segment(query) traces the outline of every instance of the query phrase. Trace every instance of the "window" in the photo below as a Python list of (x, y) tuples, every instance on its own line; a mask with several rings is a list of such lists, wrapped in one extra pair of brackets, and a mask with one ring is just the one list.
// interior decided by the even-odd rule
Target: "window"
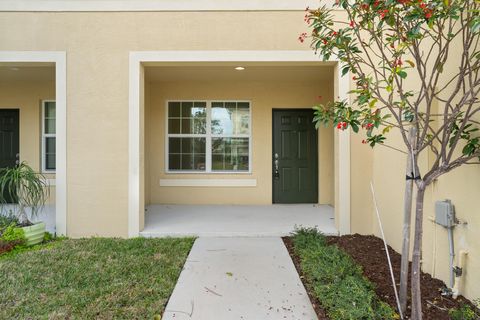
[(42, 169), (43, 172), (55, 172), (56, 166), (56, 106), (55, 101), (43, 101), (42, 104)]
[(250, 103), (242, 101), (168, 101), (167, 106), (168, 119), (167, 124), (167, 172), (202, 172), (210, 173), (233, 172), (250, 172), (250, 146), (251, 142), (250, 119)]

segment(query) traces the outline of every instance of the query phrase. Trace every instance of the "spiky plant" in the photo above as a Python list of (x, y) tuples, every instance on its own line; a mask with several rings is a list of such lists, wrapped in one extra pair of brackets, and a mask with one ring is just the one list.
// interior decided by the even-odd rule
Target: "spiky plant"
[[(22, 224), (29, 224), (33, 218), (37, 216), (39, 211), (44, 205), (49, 196), (49, 187), (47, 181), (43, 175), (34, 171), (25, 161), (14, 167), (0, 169), (0, 203), (4, 209), (8, 203), (13, 206), (13, 213), (18, 217), (18, 221)], [(27, 207), (31, 209), (30, 220), (26, 210)]]

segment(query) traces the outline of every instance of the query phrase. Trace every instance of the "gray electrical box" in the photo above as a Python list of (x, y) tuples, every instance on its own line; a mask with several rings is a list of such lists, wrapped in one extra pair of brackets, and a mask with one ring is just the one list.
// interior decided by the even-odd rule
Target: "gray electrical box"
[(447, 228), (451, 228), (455, 226), (456, 223), (454, 206), (452, 204), (450, 200), (446, 200), (444, 201), (437, 201), (435, 204), (435, 222), (438, 224), (443, 226)]

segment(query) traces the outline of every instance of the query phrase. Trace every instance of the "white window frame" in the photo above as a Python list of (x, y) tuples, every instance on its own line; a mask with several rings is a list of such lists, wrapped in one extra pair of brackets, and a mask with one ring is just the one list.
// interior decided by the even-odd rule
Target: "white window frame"
[[(41, 130), (41, 161), (42, 173), (56, 173), (56, 167), (55, 165), (55, 169), (47, 169), (46, 166), (46, 138), (55, 138), (55, 142), (56, 140), (57, 133), (52, 134), (52, 133), (49, 134), (45, 133), (45, 108), (47, 103), (55, 102), (55, 115), (56, 113), (56, 101), (54, 100), (42, 100), (41, 105), (41, 123), (42, 121)], [(55, 132), (57, 132), (56, 128), (55, 127)]]
[[(252, 174), (252, 102), (249, 100), (222, 99), (216, 100), (203, 100), (199, 99), (187, 100), (168, 99), (165, 104), (165, 172), (168, 174), (235, 174)], [(168, 131), (168, 105), (172, 102), (202, 102), (206, 103), (206, 134), (170, 134)], [(211, 142), (212, 138), (223, 138), (248, 138), (249, 154), (248, 171), (223, 170), (223, 171), (212, 170), (212, 157)], [(211, 129), (211, 108), (212, 104), (217, 102), (228, 103), (228, 102), (243, 103), (249, 103), (249, 120), (248, 124), (249, 128), (249, 134), (236, 134), (232, 135), (224, 134), (212, 134)], [(169, 170), (169, 137), (176, 138), (184, 137), (183, 138), (206, 138), (205, 163), (206, 171), (190, 170)]]

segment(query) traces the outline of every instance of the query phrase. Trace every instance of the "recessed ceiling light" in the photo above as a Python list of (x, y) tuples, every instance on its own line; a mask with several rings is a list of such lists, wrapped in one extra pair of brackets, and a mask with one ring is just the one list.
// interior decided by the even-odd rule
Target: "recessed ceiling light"
[(245, 67), (239, 66), (237, 66), (236, 68), (235, 66), (235, 70), (240, 71), (245, 70)]

